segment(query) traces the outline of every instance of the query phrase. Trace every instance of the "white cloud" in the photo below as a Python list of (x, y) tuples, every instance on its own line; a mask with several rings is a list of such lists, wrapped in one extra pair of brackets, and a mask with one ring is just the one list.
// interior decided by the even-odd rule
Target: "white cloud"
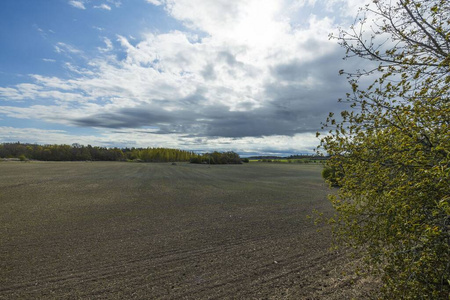
[(332, 12), (339, 15), (351, 18), (352, 20), (353, 21), (360, 8), (365, 6), (367, 4), (371, 4), (372, 1), (364, 0), (363, 1), (359, 0), (328, 0), (330, 1), (326, 1), (326, 7), (329, 12)]
[(96, 8), (110, 11), (111, 9), (112, 8), (108, 5), (106, 4), (102, 4), (98, 6), (94, 6), (94, 8)]
[(146, 0), (148, 3), (158, 6), (162, 4), (162, 2), (158, 0)]
[(68, 3), (72, 6), (76, 8), (85, 10), (87, 8), (84, 5), (83, 1), (71, 0)]
[(292, 2), (292, 7), (297, 7), (314, 6), (316, 4), (317, 0), (297, 0)]
[(82, 51), (73, 46), (62, 42), (59, 42), (54, 46), (55, 52), (60, 53), (66, 53), (77, 54), (81, 54), (82, 52)]
[(38, 87), (44, 87), (50, 90), (51, 89), (63, 90), (65, 91), (74, 89), (73, 88), (73, 84), (72, 86), (71, 81), (61, 79), (57, 77), (48, 77), (35, 74), (28, 75), (35, 80), (36, 84), (32, 85), (28, 84), (28, 85)]
[(121, 6), (121, 4), (122, 4), (120, 0), (105, 0), (109, 3), (111, 3), (111, 4), (116, 6), (117, 8)]
[(105, 47), (104, 48), (98, 47), (98, 50), (101, 52), (107, 52), (112, 50), (113, 49), (113, 45), (110, 39), (109, 39), (105, 37), (104, 36), (103, 40), (105, 44)]
[(84, 145), (90, 144), (93, 145), (104, 146), (104, 144), (95, 140), (95, 136), (83, 136), (73, 135), (63, 130), (50, 130), (31, 128), (0, 127), (0, 140), (7, 142), (16, 142), (19, 140), (27, 143), (48, 144), (69, 144), (78, 143)]
[(45, 62), (55, 62), (57, 61), (53, 59), (43, 58), (42, 60)]
[[(151, 103), (152, 101), (164, 99), (172, 102), (166, 109), (174, 109), (180, 105), (177, 99), (188, 97), (200, 91), (203, 100), (198, 100), (205, 105), (222, 105), (233, 111), (244, 111), (258, 108), (273, 100), (268, 98), (264, 93), (267, 83), (278, 80), (271, 75), (271, 67), (296, 59), (306, 62), (335, 51), (335, 45), (327, 40), (327, 29), (333, 24), (328, 20), (317, 20), (311, 17), (310, 26), (306, 31), (296, 31), (291, 29), (286, 22), (276, 20), (279, 4), (272, 2), (261, 6), (255, 1), (243, 5), (231, 4), (226, 1), (215, 4), (200, 2), (181, 1), (168, 5), (173, 15), (196, 24), (200, 28), (210, 32), (211, 36), (199, 40), (190, 34), (176, 31), (164, 34), (149, 34), (134, 47), (124, 36), (118, 36), (118, 40), (127, 54), (126, 59), (121, 62), (109, 57), (90, 62), (95, 76), (74, 70), (81, 76), (73, 80), (77, 88), (94, 97), (127, 98), (138, 103)], [(81, 51), (70, 45), (60, 42), (54, 48), (59, 53), (65, 52), (79, 54)], [(112, 42), (105, 37), (106, 48), (98, 49), (104, 53), (112, 49)], [(318, 83), (320, 79), (311, 77), (303, 84), (308, 88), (314, 80)], [(228, 9), (228, 21), (221, 20), (220, 14)], [(272, 26), (253, 29), (252, 24), (264, 26), (265, 22)], [(194, 7), (204, 11), (198, 14)], [(40, 81), (45, 87), (49, 83)], [(187, 12), (183, 17), (180, 11)]]

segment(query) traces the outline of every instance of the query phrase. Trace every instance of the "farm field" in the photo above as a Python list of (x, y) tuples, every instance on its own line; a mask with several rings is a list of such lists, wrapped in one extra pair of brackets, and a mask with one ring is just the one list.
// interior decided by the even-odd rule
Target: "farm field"
[(323, 226), (321, 232), (307, 217), (314, 208), (327, 212), (332, 210), (325, 196), (329, 191), (320, 176), (321, 164), (283, 164), (205, 165), (156, 163), (82, 162), (0, 162), (0, 299), (257, 299), (348, 299), (352, 297), (363, 297), (368, 285), (360, 280), (351, 285), (352, 277), (344, 273), (351, 259), (346, 253), (330, 252), (331, 241), (329, 228)]

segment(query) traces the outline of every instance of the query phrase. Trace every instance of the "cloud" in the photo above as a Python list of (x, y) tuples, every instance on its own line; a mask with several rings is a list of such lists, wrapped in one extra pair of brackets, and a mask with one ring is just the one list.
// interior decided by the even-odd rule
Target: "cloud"
[(158, 0), (146, 0), (147, 2), (156, 6), (158, 6), (162, 5), (162, 2)]
[(110, 11), (111, 9), (112, 8), (108, 5), (106, 4), (102, 4), (98, 6), (94, 6), (94, 8), (106, 10)]
[[(291, 11), (285, 9), (293, 5), (277, 1), (224, 1), (181, 0), (147, 1), (163, 6), (167, 13), (195, 31), (146, 32), (134, 41), (119, 34), (113, 40), (103, 37), (105, 47), (99, 47), (96, 55), (87, 60), (87, 67), (66, 64), (69, 79), (30, 74), (31, 82), (0, 88), (0, 100), (27, 102), (28, 106), (2, 106), (2, 114), (13, 118), (36, 119), (51, 123), (97, 130), (101, 139), (118, 142), (146, 141), (153, 146), (157, 141), (164, 146), (194, 148), (199, 142), (213, 148), (228, 147), (246, 152), (257, 151), (282, 151), (284, 142), (285, 149), (311, 149), (319, 142), (312, 138), (330, 111), (337, 112), (343, 108), (336, 102), (347, 90), (345, 79), (338, 76), (338, 70), (343, 68), (342, 51), (335, 42), (328, 40), (328, 34), (336, 28), (338, 19), (310, 14), (301, 20), (301, 27), (290, 20)], [(70, 44), (59, 42), (54, 46), (57, 53), (84, 55), (82, 51)], [(306, 5), (320, 5), (309, 0), (297, 5), (300, 10)]]
[(57, 60), (46, 58), (41, 59), (45, 62), (57, 62), (55, 61)]
[[(57, 86), (54, 79), (34, 76), (42, 90), (35, 90), (35, 95), (18, 90), (13, 99), (26, 98), (34, 99), (45, 96), (49, 98), (49, 89), (66, 89), (60, 93), (52, 93), (53, 98), (60, 94), (62, 101), (77, 99), (74, 95), (79, 94), (82, 99), (92, 99), (103, 108), (101, 114), (84, 114), (82, 119), (68, 118), (77, 126), (115, 128), (130, 128), (144, 126), (158, 126), (163, 133), (173, 132), (198, 136), (221, 136), (231, 137), (281, 134), (292, 135), (298, 132), (312, 131), (320, 127), (320, 112), (324, 102), (333, 101), (333, 97), (324, 93), (324, 81), (332, 78), (322, 76), (320, 64), (314, 65), (313, 61), (320, 62), (318, 58), (337, 53), (337, 47), (327, 39), (325, 32), (331, 25), (330, 21), (311, 18), (309, 28), (303, 31), (296, 31), (285, 25), (276, 26), (272, 35), (259, 36), (257, 40), (247, 40), (242, 32), (242, 39), (228, 40), (229, 29), (222, 29), (222, 25), (215, 23), (215, 15), (198, 22), (215, 35), (201, 39), (186, 32), (175, 31), (163, 34), (148, 34), (138, 44), (132, 45), (124, 36), (118, 36), (117, 40), (126, 54), (125, 60), (109, 57), (90, 61), (91, 71), (72, 70), (80, 75), (69, 82), (58, 82)], [(54, 46), (57, 52), (79, 53), (79, 49), (61, 42)], [(112, 42), (105, 37), (106, 47), (98, 49), (104, 53), (112, 49)], [(204, 10), (218, 14), (223, 7), (208, 7)], [(245, 6), (237, 10), (247, 11), (250, 7)], [(243, 27), (228, 25), (238, 31)], [(231, 20), (238, 23), (247, 24), (247, 21)], [(302, 71), (311, 68), (318, 71)], [(319, 95), (320, 100), (313, 99)]]
[(268, 46), (272, 43), (276, 43), (280, 33), (284, 33), (289, 29), (289, 25), (282, 15), (283, 8), (280, 1), (263, 1), (251, 0), (247, 1), (229, 0), (220, 0), (212, 2), (207, 2), (199, 0), (174, 0), (166, 2), (166, 10), (175, 18), (181, 21), (188, 27), (206, 32), (214, 38), (224, 42), (243, 45), (250, 47)]
[(116, 8), (117, 6), (117, 8), (121, 6), (121, 4), (122, 4), (120, 0), (106, 0), (107, 2), (113, 4), (111, 5), (115, 5)]
[(80, 54), (83, 52), (73, 46), (62, 42), (59, 42), (54, 46), (55, 52), (60, 53), (65, 53)]
[(101, 52), (107, 52), (112, 50), (113, 49), (113, 45), (110, 39), (109, 39), (105, 37), (104, 36), (103, 40), (105, 44), (105, 47), (104, 48), (98, 47), (98, 50)]
[(36, 24), (33, 24), (33, 28), (37, 29), (36, 30), (42, 38), (46, 39), (48, 38), (48, 34), (47, 32), (54, 34), (54, 31), (52, 30), (45, 30), (41, 28)]
[(68, 3), (72, 6), (76, 8), (85, 10), (87, 8), (84, 5), (83, 1), (70, 0)]
[(293, 6), (296, 7), (315, 6), (314, 5), (316, 4), (317, 0), (297, 0), (293, 2)]

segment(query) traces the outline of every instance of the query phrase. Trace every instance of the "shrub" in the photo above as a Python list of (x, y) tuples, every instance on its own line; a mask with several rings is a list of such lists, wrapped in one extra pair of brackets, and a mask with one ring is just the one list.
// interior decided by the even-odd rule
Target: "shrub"
[(339, 192), (329, 196), (337, 214), (330, 220), (335, 235), (342, 244), (356, 248), (382, 280), (384, 299), (449, 299), (450, 289), (450, 134), (449, 128), (450, 96), (450, 0), (411, 0), (399, 1), (377, 0), (370, 6), (366, 6), (349, 31), (341, 30), (338, 38), (340, 43), (346, 50), (347, 58), (356, 57), (369, 60), (368, 65), (354, 71), (339, 71), (348, 76), (351, 89), (344, 99), (352, 109), (341, 113), (340, 118), (335, 118), (331, 112), (324, 126), (330, 132), (320, 141), (330, 158), (326, 165), (332, 169), (323, 172), (332, 181), (334, 168), (337, 182), (340, 186)]
[(325, 166), (321, 173), (323, 178), (332, 186), (339, 186), (336, 174), (336, 171), (334, 167)]
[(202, 163), (202, 159), (199, 157), (194, 157), (190, 159), (190, 163), (202, 164), (200, 163)]

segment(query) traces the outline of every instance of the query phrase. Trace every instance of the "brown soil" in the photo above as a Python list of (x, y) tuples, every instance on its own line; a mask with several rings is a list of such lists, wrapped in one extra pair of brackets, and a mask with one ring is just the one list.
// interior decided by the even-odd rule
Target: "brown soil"
[(323, 226), (321, 232), (307, 216), (314, 209), (330, 212), (331, 208), (325, 196), (329, 191), (320, 177), (321, 166), (317, 165), (251, 163), (243, 165), (214, 166), (183, 164), (163, 164), (88, 162), (45, 163), (41, 162), (0, 162), (0, 299), (275, 299), (366, 299), (374, 284), (367, 280), (356, 280), (348, 271), (351, 260), (349, 254), (330, 251), (331, 241), (329, 228)]

